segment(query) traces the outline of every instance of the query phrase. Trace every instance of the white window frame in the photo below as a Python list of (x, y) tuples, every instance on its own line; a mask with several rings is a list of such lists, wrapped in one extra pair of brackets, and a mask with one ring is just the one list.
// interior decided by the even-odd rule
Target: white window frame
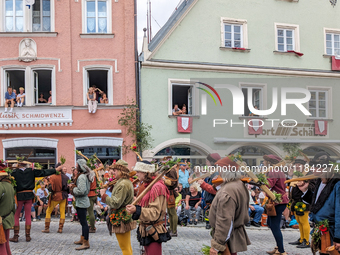
[[(33, 10), (32, 6), (30, 9), (26, 6), (24, 5), (24, 23), (23, 32), (9, 32), (7, 33), (18, 33), (31, 32), (34, 30), (32, 29), (33, 23)], [(47, 31), (43, 32), (32, 32), (35, 33), (45, 33), (55, 32), (55, 0), (50, 0), (50, 31), (48, 32)], [(0, 32), (7, 32), (6, 30), (5, 25), (5, 0), (0, 0)]]
[(88, 79), (87, 72), (93, 70), (104, 70), (108, 71), (107, 90), (107, 92), (108, 104), (99, 104), (98, 102), (98, 106), (112, 106), (113, 104), (113, 66), (109, 65), (90, 65), (88, 66), (84, 66), (83, 69), (83, 105), (86, 106), (88, 105), (87, 99), (88, 87)]
[[(30, 69), (31, 73), (30, 75), (31, 81), (30, 83), (32, 105), (37, 106), (41, 106), (56, 105), (56, 83), (55, 66), (51, 65), (32, 65)], [(35, 86), (34, 75), (34, 71), (38, 71), (39, 70), (50, 70), (51, 72), (51, 86), (52, 98), (52, 102), (51, 104), (45, 103), (47, 104), (36, 104), (35, 101), (35, 90), (34, 92)]]
[[(50, 0), (50, 17), (49, 15), (50, 19), (50, 31), (43, 31), (42, 24), (44, 15), (43, 17), (43, 3), (42, 5), (43, 0), (39, 0), (40, 1), (40, 19), (41, 31), (34, 31), (35, 32), (51, 32), (52, 30), (52, 13), (55, 13), (53, 12), (52, 11), (52, 4), (53, 0)], [(31, 31), (33, 32), (33, 6), (29, 9), (31, 9), (31, 14), (32, 12), (31, 18), (32, 16), (31, 23)], [(35, 1), (39, 1), (37, 0), (35, 0)]]
[[(88, 33), (87, 30), (87, 22), (86, 18), (87, 6), (86, 2), (90, 0), (82, 0), (82, 33), (85, 34), (103, 34), (101, 33)], [(107, 32), (104, 34), (112, 34), (112, 0), (106, 0), (107, 4)], [(91, 0), (96, 2), (99, 0)]]
[(293, 30), (294, 37), (293, 40), (293, 44), (294, 48), (293, 50), (297, 52), (301, 52), (300, 49), (300, 42), (299, 29), (299, 25), (289, 24), (279, 23), (275, 23), (275, 51), (282, 52), (287, 52), (286, 45), (286, 41), (284, 42), (285, 44), (285, 51), (279, 51), (278, 48), (278, 29), (289, 30)]
[[(193, 88), (192, 91), (192, 113), (189, 115), (188, 113), (188, 116), (192, 116), (197, 115), (195, 114), (199, 113), (199, 93), (197, 93), (196, 88), (198, 87), (197, 84), (189, 79), (168, 79), (168, 114), (169, 116), (172, 115), (173, 106), (172, 97), (173, 85), (180, 86), (190, 86)], [(188, 111), (188, 107), (187, 105), (187, 109)]]
[[(334, 53), (334, 34), (336, 34), (340, 35), (340, 29), (324, 28), (324, 54), (330, 56), (337, 56)], [(326, 38), (326, 34), (332, 34), (332, 53), (331, 55), (327, 54), (327, 49)]]
[[(261, 83), (255, 83), (241, 82), (240, 81), (239, 86), (241, 90), (245, 88), (259, 89), (261, 90), (260, 99), (260, 110), (267, 110), (267, 84)], [(242, 115), (239, 116), (242, 117), (246, 117), (248, 116)], [(259, 117), (263, 117), (261, 114)], [(246, 103), (248, 104), (247, 101)]]
[(223, 17), (221, 17), (221, 36), (220, 47), (223, 48), (229, 49), (231, 47), (225, 47), (225, 24), (236, 25), (241, 25), (241, 48), (249, 49), (248, 48), (248, 37), (247, 20), (243, 19), (238, 19)]
[[(56, 85), (55, 66), (53, 65), (35, 65), (29, 66), (15, 65), (11, 65), (9, 66), (5, 66), (1, 67), (1, 91), (4, 96), (7, 90), (7, 77), (6, 72), (9, 71), (13, 70), (24, 71), (25, 73), (25, 106), (35, 106), (34, 93), (34, 76), (33, 71), (36, 70), (51, 70), (52, 72), (51, 83), (52, 81), (51, 87), (52, 85), (52, 104), (50, 105), (56, 105)], [(4, 97), (1, 97), (1, 106), (4, 106)]]
[[(307, 86), (307, 89), (311, 92), (326, 92), (326, 117), (315, 117), (309, 116), (306, 118), (311, 119), (332, 119), (332, 87), (323, 87)], [(309, 103), (310, 102), (306, 103), (307, 108), (309, 111)], [(319, 114), (317, 110), (317, 115)], [(318, 107), (317, 108), (318, 110)]]

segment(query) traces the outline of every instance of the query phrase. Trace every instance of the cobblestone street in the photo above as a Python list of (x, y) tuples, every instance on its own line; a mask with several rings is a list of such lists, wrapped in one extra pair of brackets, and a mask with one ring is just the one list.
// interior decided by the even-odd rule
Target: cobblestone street
[[(91, 249), (78, 252), (74, 250), (77, 246), (72, 243), (80, 238), (81, 226), (77, 223), (73, 223), (66, 221), (63, 234), (57, 234), (58, 223), (57, 219), (52, 219), (50, 233), (45, 235), (41, 231), (44, 227), (44, 220), (37, 222), (32, 222), (31, 242), (26, 244), (24, 232), (24, 223), (21, 223), (19, 243), (10, 243), (13, 254), (49, 254), (53, 255), (90, 254), (121, 254), (118, 244), (114, 236), (110, 237), (107, 230), (106, 224), (97, 224), (97, 233), (90, 235), (90, 241)], [(173, 239), (167, 243), (163, 244), (163, 254), (175, 255), (178, 254), (201, 254), (200, 250), (203, 244), (210, 245), (210, 238), (209, 231), (202, 227), (179, 227), (178, 231), (179, 233), (178, 237)], [(243, 253), (239, 253), (239, 255), (265, 255), (265, 251), (274, 247), (274, 239), (269, 229), (263, 228), (260, 230), (253, 228), (248, 228), (247, 231), (253, 245), (248, 246), (248, 251)], [(293, 255), (311, 254), (311, 249), (298, 249), (288, 244), (288, 242), (295, 241), (299, 236), (298, 230), (283, 230), (285, 248), (288, 254)], [(136, 238), (136, 232), (133, 231), (131, 240), (132, 240), (134, 254), (140, 254), (140, 247)], [(11, 230), (11, 237), (13, 232)]]

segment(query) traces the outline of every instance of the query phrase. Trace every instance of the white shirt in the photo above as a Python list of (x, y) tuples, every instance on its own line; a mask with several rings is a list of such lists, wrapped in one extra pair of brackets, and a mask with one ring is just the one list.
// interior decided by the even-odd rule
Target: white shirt
[(68, 173), (64, 174), (70, 179), (72, 178), (72, 175)]
[(315, 202), (316, 203), (320, 195), (324, 188), (327, 184), (325, 184), (321, 182), (321, 183), (318, 190)]
[(48, 194), (48, 190), (45, 188), (43, 191), (40, 187), (37, 191), (36, 195), (39, 196), (40, 199), (46, 197), (47, 197), (44, 192), (45, 189), (47, 196)]

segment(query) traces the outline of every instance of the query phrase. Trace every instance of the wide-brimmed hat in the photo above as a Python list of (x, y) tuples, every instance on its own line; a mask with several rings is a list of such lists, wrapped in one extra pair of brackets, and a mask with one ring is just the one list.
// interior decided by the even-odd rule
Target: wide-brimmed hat
[(128, 163), (126, 161), (122, 160), (118, 160), (116, 163), (110, 166), (110, 169), (114, 170), (118, 170), (125, 173), (129, 173), (130, 172), (128, 168), (127, 169)]
[(156, 169), (155, 165), (150, 163), (151, 162), (145, 161), (141, 161), (143, 162), (137, 162), (133, 169), (135, 171), (149, 173), (153, 173), (157, 170)]
[(275, 155), (271, 154), (268, 155), (265, 155), (263, 156), (264, 160), (268, 161), (269, 162), (274, 165), (275, 164), (277, 164), (281, 161), (283, 160), (279, 157)]
[(221, 156), (217, 153), (212, 153), (207, 156), (207, 160), (213, 165), (219, 160), (221, 159)]
[(6, 171), (0, 170), (0, 177), (5, 176), (9, 176), (9, 175)]
[(306, 163), (306, 161), (302, 159), (295, 159), (294, 164), (295, 165), (296, 164), (300, 164), (305, 165)]
[(87, 173), (91, 171), (91, 170), (87, 165), (87, 163), (85, 159), (78, 159), (77, 162), (80, 167), (81, 170), (85, 173)]
[(227, 167), (229, 166), (238, 168), (239, 166), (238, 164), (228, 157), (225, 157), (221, 159), (216, 162), (215, 165), (217, 165), (221, 167)]

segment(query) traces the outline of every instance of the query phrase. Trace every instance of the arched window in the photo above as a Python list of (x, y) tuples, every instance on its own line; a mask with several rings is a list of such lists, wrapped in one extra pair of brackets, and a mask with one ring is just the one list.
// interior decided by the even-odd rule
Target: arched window
[(242, 155), (243, 160), (247, 163), (248, 166), (259, 166), (263, 160), (263, 157), (264, 155), (273, 154), (272, 152), (264, 148), (256, 146), (243, 146), (241, 147), (240, 147), (231, 152), (231, 154), (235, 154), (240, 153), (238, 154)]
[(165, 148), (156, 153), (154, 157), (156, 159), (160, 159), (166, 156), (171, 156), (179, 158), (186, 160), (194, 165), (205, 165), (206, 157), (205, 153), (204, 153), (200, 150), (192, 146), (182, 145), (174, 145)]

